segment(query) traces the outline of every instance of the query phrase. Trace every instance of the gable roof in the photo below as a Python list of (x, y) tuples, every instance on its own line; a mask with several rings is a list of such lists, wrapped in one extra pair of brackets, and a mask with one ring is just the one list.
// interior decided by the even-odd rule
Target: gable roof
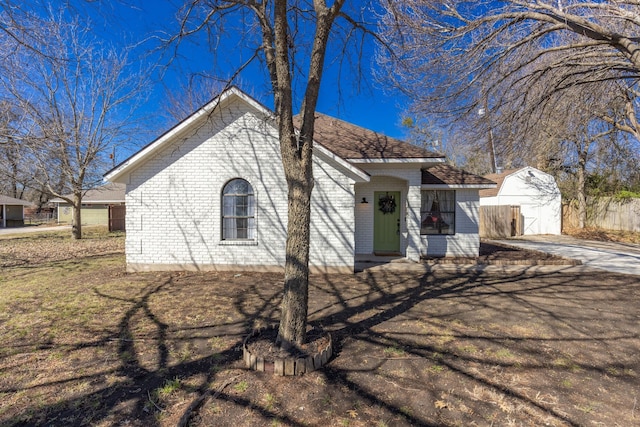
[(32, 203), (24, 200), (11, 197), (3, 195), (0, 195), (0, 205), (15, 205), (30, 206), (35, 205)]
[(109, 181), (115, 181), (129, 170), (141, 164), (152, 155), (165, 147), (173, 141), (176, 136), (181, 134), (203, 120), (206, 120), (213, 111), (221, 105), (234, 98), (239, 98), (266, 116), (271, 116), (272, 114), (270, 110), (251, 97), (246, 94), (233, 85), (232, 87), (226, 89), (202, 107), (138, 151), (104, 174), (105, 179)]
[(503, 184), (506, 177), (521, 170), (523, 168), (512, 169), (506, 170), (501, 173), (495, 173), (484, 175), (484, 177), (497, 183), (495, 188), (481, 190), (479, 193), (481, 197), (493, 197), (497, 196)]
[[(105, 179), (112, 182), (123, 176), (129, 171), (141, 164), (152, 155), (172, 142), (176, 136), (183, 133), (202, 120), (206, 119), (214, 109), (222, 105), (233, 98), (238, 98), (248, 104), (267, 117), (272, 117), (273, 113), (266, 107), (233, 85), (204, 106), (175, 126), (109, 171), (104, 174)], [(313, 153), (341, 170), (348, 176), (357, 181), (369, 181), (369, 174), (352, 165), (339, 155), (327, 148), (320, 146)]]
[(439, 164), (427, 169), (422, 169), (422, 185), (433, 186), (445, 186), (451, 188), (492, 188), (496, 186), (496, 183), (489, 179), (468, 172), (448, 164)]
[[(427, 150), (414, 145), (338, 119), (319, 113), (315, 114), (314, 141), (350, 162), (357, 163), (388, 162), (406, 160), (417, 161), (428, 158), (430, 162), (444, 161), (444, 156), (439, 153)], [(301, 118), (299, 114), (295, 118), (295, 122), (299, 127)]]
[[(125, 202), (126, 185), (119, 183), (107, 183), (106, 185), (89, 190), (85, 193), (82, 199), (82, 203), (118, 203)], [(49, 201), (55, 203), (68, 203), (63, 199), (59, 198), (55, 198)], [(64, 196), (66, 197), (73, 198), (72, 193)]]
[[(498, 174), (491, 174), (485, 175), (485, 178), (496, 181), (497, 185), (495, 189), (483, 190), (480, 191), (480, 197), (493, 197), (498, 196), (506, 179), (511, 176), (527, 171), (530, 176), (541, 175), (547, 176), (555, 183), (555, 178), (551, 175), (541, 170), (531, 166), (524, 166), (524, 167), (507, 170)], [(545, 192), (551, 191), (555, 192), (558, 191), (556, 186), (556, 190), (544, 189)], [(542, 190), (538, 184), (538, 190)]]

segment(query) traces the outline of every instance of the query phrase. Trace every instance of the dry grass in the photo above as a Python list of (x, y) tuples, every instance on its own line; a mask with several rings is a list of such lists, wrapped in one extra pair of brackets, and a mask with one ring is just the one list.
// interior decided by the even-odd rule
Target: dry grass
[(640, 244), (640, 233), (627, 231), (604, 230), (597, 228), (589, 228), (579, 229), (564, 229), (563, 233), (580, 239), (601, 241), (605, 241), (627, 243)]
[[(203, 401), (191, 414), (189, 425), (246, 426), (348, 425), (353, 426), (464, 425), (550, 425), (637, 425), (640, 421), (637, 407), (640, 341), (636, 312), (640, 301), (640, 284), (636, 277), (558, 267), (532, 270), (474, 270), (438, 268), (425, 275), (385, 273), (312, 277), (309, 320), (333, 332), (337, 355), (323, 370), (297, 378), (280, 378), (243, 369), (239, 344), (252, 325), (277, 321), (281, 284), (279, 275), (248, 273), (155, 273), (128, 275), (124, 272), (123, 237), (96, 231), (96, 236), (79, 242), (57, 234), (0, 241), (7, 265), (0, 274), (0, 425), (174, 426), (197, 400)], [(10, 262), (15, 254), (22, 262)]]

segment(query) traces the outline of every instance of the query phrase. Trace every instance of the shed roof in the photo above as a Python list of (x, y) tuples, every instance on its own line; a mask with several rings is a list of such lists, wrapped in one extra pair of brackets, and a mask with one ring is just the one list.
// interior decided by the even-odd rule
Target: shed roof
[(522, 169), (521, 168), (512, 169), (506, 170), (501, 173), (492, 174), (488, 174), (483, 177), (490, 180), (496, 182), (497, 186), (494, 188), (481, 190), (479, 193), (480, 197), (494, 197), (498, 195), (499, 191), (503, 184), (506, 177)]
[(34, 204), (33, 203), (20, 199), (7, 196), (4, 195), (0, 195), (0, 205), (14, 205), (31, 206)]
[[(453, 185), (490, 187), (495, 186), (495, 182), (489, 179), (468, 172), (448, 164), (439, 164), (427, 169), (422, 169), (422, 185)], [(484, 192), (488, 190), (480, 190)]]

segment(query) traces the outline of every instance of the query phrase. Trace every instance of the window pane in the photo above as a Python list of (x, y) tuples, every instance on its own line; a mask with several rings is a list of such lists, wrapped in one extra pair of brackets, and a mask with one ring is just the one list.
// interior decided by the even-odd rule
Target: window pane
[(441, 190), (425, 190), (421, 192), (422, 199), (421, 208), (421, 234), (455, 234), (455, 191)]
[(235, 225), (238, 239), (246, 239), (247, 237), (247, 228), (248, 222), (247, 218), (236, 218), (235, 221)]
[(236, 239), (237, 237), (237, 230), (235, 226), (235, 223), (234, 218), (224, 218), (223, 221), (223, 239)]
[(438, 193), (440, 201), (440, 207), (442, 211), (447, 212), (451, 212), (455, 211), (455, 193), (451, 191), (439, 191)]
[(255, 218), (248, 218), (248, 225), (247, 238), (252, 240), (256, 239), (256, 235)]
[(235, 208), (235, 202), (233, 196), (223, 196), (223, 216), (231, 216), (234, 214)]
[(253, 192), (251, 187), (247, 181), (240, 179), (235, 179), (227, 183), (223, 191), (223, 194), (252, 194)]
[(242, 179), (235, 179), (228, 182), (223, 189), (222, 204), (222, 239), (255, 239), (256, 232), (255, 213), (255, 199), (251, 185), (246, 181)]
[(250, 216), (254, 216), (255, 214), (255, 198), (252, 194), (248, 196), (248, 215)]
[(235, 215), (238, 216), (247, 216), (248, 214), (247, 203), (248, 205), (248, 196), (234, 196), (235, 200)]

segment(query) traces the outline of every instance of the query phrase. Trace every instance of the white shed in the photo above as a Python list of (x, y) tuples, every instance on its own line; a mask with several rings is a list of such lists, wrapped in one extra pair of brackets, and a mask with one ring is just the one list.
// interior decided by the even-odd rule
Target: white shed
[(519, 206), (523, 221), (523, 235), (550, 234), (561, 234), (562, 213), (561, 206), (561, 193), (553, 176), (532, 167), (525, 167), (520, 169), (506, 171), (502, 173), (486, 175), (485, 177), (497, 183), (497, 188), (480, 190), (480, 206), (506, 205)]

